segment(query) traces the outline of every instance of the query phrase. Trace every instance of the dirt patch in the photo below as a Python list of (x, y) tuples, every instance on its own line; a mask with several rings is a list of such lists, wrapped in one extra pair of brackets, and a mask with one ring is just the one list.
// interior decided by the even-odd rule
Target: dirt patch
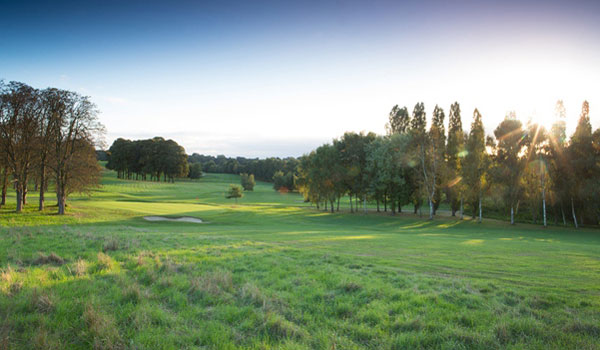
[(203, 223), (202, 219), (191, 217), (183, 217), (173, 218), (158, 216), (145, 216), (144, 219), (148, 221), (167, 221), (182, 222), (199, 223)]

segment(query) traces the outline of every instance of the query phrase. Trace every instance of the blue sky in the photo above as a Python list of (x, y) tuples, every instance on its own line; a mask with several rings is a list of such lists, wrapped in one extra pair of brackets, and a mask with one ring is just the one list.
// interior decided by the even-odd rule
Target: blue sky
[(106, 139), (109, 144), (117, 137), (142, 138), (160, 135), (175, 139), (191, 153), (255, 156), (298, 156), (344, 132), (365, 130), (383, 133), (388, 112), (395, 103), (411, 107), (423, 100), (429, 113), (437, 103), (447, 111), (453, 101), (461, 102), (464, 126), (469, 127), (474, 107), (481, 111), (489, 133), (510, 109), (525, 122), (528, 118), (550, 125), (555, 101), (564, 98), (571, 129), (575, 123), (584, 98), (590, 102), (593, 128), (600, 127), (600, 114), (595, 111), (600, 102), (600, 4), (592, 1), (452, 1), (391, 2), (387, 1), (258, 1), (172, 2), (134, 1), (0, 2), (0, 79), (22, 81), (39, 88), (51, 86), (73, 90), (91, 96), (102, 112), (100, 116), (108, 131)]

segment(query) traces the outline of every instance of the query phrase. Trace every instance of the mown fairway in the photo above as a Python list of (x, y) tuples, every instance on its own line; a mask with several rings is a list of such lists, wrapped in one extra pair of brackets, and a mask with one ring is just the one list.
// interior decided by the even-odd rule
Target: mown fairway
[[(114, 173), (105, 172), (104, 186), (89, 197), (78, 197), (69, 202), (67, 217), (36, 214), (36, 194), (32, 194), (25, 214), (13, 214), (14, 206), (0, 210), (0, 349), (422, 349), (600, 349), (600, 234), (596, 231), (516, 225), (488, 220), (482, 224), (443, 217), (429, 223), (409, 215), (401, 216), (323, 213), (310, 208), (297, 194), (279, 194), (262, 182), (236, 204), (224, 198), (229, 183), (238, 183), (238, 177), (208, 174), (201, 181), (170, 184), (116, 180)], [(144, 221), (143, 215), (194, 216), (207, 221), (203, 224)]]

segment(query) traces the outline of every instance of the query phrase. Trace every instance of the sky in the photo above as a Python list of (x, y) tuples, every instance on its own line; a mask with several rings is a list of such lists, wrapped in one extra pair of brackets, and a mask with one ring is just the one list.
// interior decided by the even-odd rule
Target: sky
[(102, 113), (98, 116), (108, 131), (105, 137), (108, 146), (118, 137), (133, 139), (161, 136), (175, 140), (190, 153), (249, 157), (300, 156), (348, 131), (372, 131), (383, 135), (389, 112), (394, 105), (407, 106), (410, 112), (417, 102), (424, 101), (429, 119), (436, 103), (447, 112), (452, 102), (460, 102), (464, 128), (469, 129), (475, 107), (480, 111), (489, 135), (510, 110), (524, 122), (530, 119), (548, 127), (555, 120), (554, 109), (557, 99), (564, 99), (569, 134), (574, 130), (584, 99), (589, 101), (593, 129), (600, 128), (600, 2), (596, 1), (390, 1), (149, 1), (0, 1), (0, 79), (20, 81), (38, 88), (54, 87), (76, 91), (91, 98)]

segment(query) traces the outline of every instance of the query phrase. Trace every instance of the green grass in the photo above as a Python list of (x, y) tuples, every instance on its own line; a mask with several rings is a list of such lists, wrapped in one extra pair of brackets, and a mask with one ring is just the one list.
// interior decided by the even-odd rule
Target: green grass
[[(35, 211), (36, 194), (23, 214), (14, 214), (14, 205), (0, 210), (0, 349), (470, 349), (600, 349), (600, 237), (597, 231), (547, 228), (522, 224), (513, 227), (502, 221), (487, 220), (483, 224), (444, 217), (428, 222), (410, 215), (327, 213), (314, 210), (296, 194), (279, 194), (262, 182), (236, 204), (224, 197), (230, 183), (239, 182), (235, 176), (209, 174), (201, 180), (168, 184), (117, 180), (112, 172), (105, 172), (103, 186), (91, 195), (72, 198), (65, 217)], [(144, 221), (143, 215), (192, 216), (205, 220), (204, 224)]]

